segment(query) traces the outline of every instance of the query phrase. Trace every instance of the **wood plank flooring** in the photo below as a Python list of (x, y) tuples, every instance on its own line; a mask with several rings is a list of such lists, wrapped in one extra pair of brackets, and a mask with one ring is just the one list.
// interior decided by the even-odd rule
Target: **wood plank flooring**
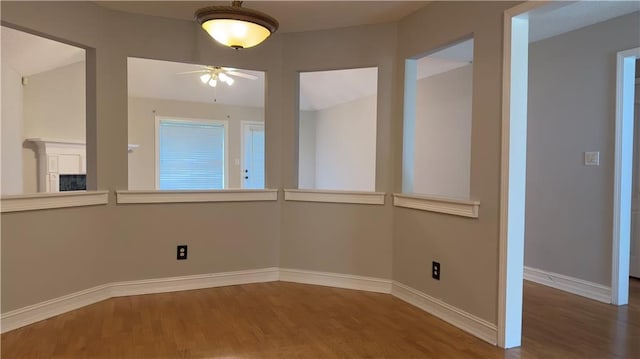
[(640, 281), (633, 281), (631, 292), (633, 301), (628, 307), (616, 308), (525, 281), (523, 347), (505, 351), (484, 342), (390, 295), (282, 282), (256, 284), (111, 299), (3, 334), (1, 340), (1, 358), (359, 358), (367, 357), (418, 358), (640, 358)]

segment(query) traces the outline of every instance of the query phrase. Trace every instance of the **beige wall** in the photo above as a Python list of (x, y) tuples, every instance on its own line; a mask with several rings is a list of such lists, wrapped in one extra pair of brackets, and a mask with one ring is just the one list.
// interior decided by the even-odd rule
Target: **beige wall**
[(23, 193), (23, 166), (22, 162), (23, 118), (23, 102), (22, 77), (16, 70), (9, 66), (7, 61), (2, 60), (1, 67), (1, 79), (2, 83), (1, 100), (1, 141), (1, 178), (0, 183), (2, 195), (6, 195), (19, 194)]
[[(300, 72), (367, 67), (378, 67), (378, 93), (376, 113), (376, 190), (390, 191), (390, 182), (391, 159), (389, 155), (391, 142), (392, 87), (380, 84), (391, 84), (395, 68), (394, 53), (396, 34), (396, 24), (355, 27), (313, 32), (284, 34), (285, 46), (283, 56), (284, 97), (282, 101), (284, 130), (282, 134), (283, 152), (283, 184), (285, 188), (297, 188), (297, 164), (298, 154), (297, 139), (298, 129), (297, 120), (299, 116), (297, 83)], [(392, 208), (388, 200), (386, 206), (345, 205), (325, 203), (283, 202), (282, 233), (280, 252), (280, 266), (287, 268), (294, 268), (388, 278), (392, 277), (391, 265), (392, 237)]]
[(118, 271), (118, 266), (110, 260), (111, 247), (117, 234), (114, 237), (112, 210), (104, 206), (25, 212), (3, 213), (1, 218), (2, 252), (1, 272), (2, 294), (2, 313), (103, 284), (112, 280), (114, 271)]
[(468, 65), (460, 68), (418, 80), (416, 91), (416, 106), (413, 193), (469, 199), (470, 179), (472, 91), (473, 65)]
[(130, 144), (135, 144), (140, 146), (128, 155), (128, 188), (132, 190), (144, 190), (155, 189), (156, 181), (155, 163), (156, 159), (155, 136), (156, 116), (166, 116), (180, 118), (227, 121), (228, 125), (228, 171), (229, 188), (241, 188), (241, 121), (253, 121), (264, 122), (264, 108), (258, 108), (169, 100), (142, 98), (128, 98), (128, 136)]
[(300, 111), (299, 124), (299, 139), (298, 184), (298, 188), (303, 188), (310, 189), (315, 188), (316, 164), (316, 111)]
[[(278, 266), (280, 229), (280, 206), (279, 202), (222, 204), (116, 205), (111, 194), (111, 203), (106, 206), (2, 214), (2, 313), (107, 282), (269, 267)], [(195, 63), (214, 63), (241, 68), (251, 68), (267, 71), (266, 150), (267, 186), (281, 188), (281, 87), (281, 67), (282, 39), (277, 36), (250, 52), (238, 52), (217, 45), (192, 22), (127, 14), (108, 10), (89, 2), (8, 2), (2, 1), (2, 24), (18, 26), (87, 48), (87, 122), (86, 127), (89, 185), (102, 190), (127, 189), (128, 171), (127, 60), (129, 56)], [(177, 262), (175, 256), (176, 244), (190, 244), (189, 260)]]
[[(612, 223), (613, 192), (616, 52), (640, 46), (640, 17), (638, 12), (534, 43), (530, 45), (526, 215), (525, 242), (525, 265), (578, 278), (608, 286), (611, 280)], [(584, 151), (600, 151), (600, 166), (585, 166), (583, 161)]]
[(313, 112), (301, 111), (300, 118), (299, 156), (300, 160), (299, 173), (299, 187), (333, 190), (375, 191), (376, 135), (376, 96), (366, 97)]
[(54, 139), (84, 141), (86, 134), (86, 105), (85, 80), (86, 66), (83, 61), (34, 75), (28, 77), (28, 83), (24, 88), (24, 137), (29, 138), (50, 138)]
[[(24, 87), (24, 125), (23, 138), (35, 138), (59, 140), (85, 141), (86, 129), (86, 92), (85, 87), (86, 66), (84, 61), (36, 74), (28, 77), (28, 84)], [(24, 193), (33, 193), (38, 192), (38, 167), (36, 146), (32, 143), (26, 142), (24, 146), (23, 155)]]
[[(475, 42), (473, 127), (471, 133), (471, 197), (481, 200), (480, 219), (469, 219), (391, 207), (389, 196), (384, 206), (295, 202), (114, 205), (99, 207), (2, 214), (2, 313), (11, 310), (105, 282), (278, 266), (395, 279), (491, 322), (496, 323), (500, 130), (501, 63), (503, 12), (511, 3), (435, 3), (396, 24), (386, 24), (301, 33), (278, 34), (251, 51), (236, 51), (216, 45), (192, 22), (112, 12), (92, 3), (2, 2), (2, 21), (88, 46), (87, 107), (87, 128), (90, 186), (109, 191), (128, 188), (127, 56), (258, 69), (267, 72), (265, 109), (267, 188), (295, 188), (297, 184), (298, 140), (298, 72), (307, 71), (378, 66), (376, 190), (387, 192), (400, 191), (402, 135), (402, 64), (405, 59), (473, 34)], [(190, 244), (190, 260), (175, 262), (175, 244)], [(429, 267), (434, 258), (442, 263), (442, 281), (431, 281)]]
[[(394, 209), (393, 238), (393, 275), (394, 279), (493, 323), (497, 321), (500, 155), (500, 135), (502, 68), (502, 29), (504, 11), (515, 4), (506, 2), (436, 2), (399, 22), (398, 33), (398, 62), (403, 63), (406, 58), (429, 52), (460, 39), (468, 38), (472, 33), (474, 40), (473, 101), (471, 139), (470, 197), (481, 201), (479, 219), (472, 219), (400, 208)], [(398, 120), (393, 122), (394, 154), (394, 191), (401, 192), (402, 140), (402, 122)], [(441, 262), (441, 281), (431, 279), (430, 266), (433, 260)], [(395, 97), (395, 118), (402, 119), (402, 95)], [(395, 89), (402, 89), (404, 74), (401, 66), (395, 80)]]

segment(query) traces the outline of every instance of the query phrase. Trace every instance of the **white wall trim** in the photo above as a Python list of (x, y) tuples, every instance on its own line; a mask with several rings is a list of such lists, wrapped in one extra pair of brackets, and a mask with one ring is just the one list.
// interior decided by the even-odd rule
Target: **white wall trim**
[(227, 189), (225, 190), (209, 190), (193, 191), (189, 190), (171, 191), (159, 190), (137, 191), (120, 190), (116, 192), (118, 204), (170, 203), (214, 202), (242, 202), (265, 201), (277, 201), (278, 197), (278, 189), (235, 189), (233, 190)]
[(5, 313), (1, 317), (1, 332), (3, 333), (76, 309), (114, 297), (158, 293), (233, 285), (278, 281), (278, 268), (263, 268), (265, 269), (247, 270), (221, 273), (131, 281), (110, 283), (66, 295)]
[(74, 192), (41, 193), (18, 195), (2, 196), (0, 202), (1, 213), (24, 211), (29, 211), (47, 209), (75, 207), (101, 205), (106, 205), (109, 201), (109, 195), (108, 191), (72, 191)]
[(0, 322), (1, 332), (3, 333), (58, 315), (89, 305), (102, 301), (109, 298), (108, 289), (109, 285), (103, 285), (80, 291), (42, 302), (5, 313), (2, 314)]
[(393, 280), (392, 291), (392, 295), (433, 315), (475, 336), (491, 344), (495, 345), (497, 341), (497, 329), (495, 325), (433, 297), (399, 282)]
[(109, 297), (116, 297), (171, 292), (189, 290), (255, 283), (278, 281), (279, 272), (277, 267), (270, 268), (258, 269), (196, 275), (153, 279), (118, 282), (109, 285)]
[(480, 203), (479, 201), (454, 199), (450, 198), (395, 193), (393, 196), (393, 206), (447, 214), (472, 218), (478, 218)]
[(349, 191), (326, 190), (306, 189), (284, 189), (284, 197), (285, 201), (325, 202), (334, 203), (346, 203), (359, 204), (380, 205), (384, 205), (385, 199), (385, 192)]
[(382, 279), (371, 277), (359, 276), (335, 273), (303, 270), (280, 268), (280, 280), (282, 281), (309, 284), (326, 286), (366, 291), (382, 293), (391, 293), (391, 280)]
[(499, 241), (498, 294), (497, 345), (503, 348), (513, 348), (521, 345), (522, 323), (522, 284), (524, 260), (524, 236), (526, 177), (526, 129), (528, 58), (528, 18), (520, 16), (532, 10), (553, 2), (546, 1), (526, 1), (504, 11), (503, 26), (502, 91), (501, 128), (501, 157)]
[(612, 281), (611, 302), (616, 305), (623, 305), (628, 303), (629, 270), (630, 252), (632, 186), (634, 129), (634, 75), (636, 58), (640, 58), (640, 47), (618, 52), (616, 58), (616, 102), (614, 176), (612, 245)]
[(610, 304), (611, 302), (611, 288), (592, 282), (556, 273), (529, 267), (524, 267), (524, 279), (574, 294), (605, 303)]

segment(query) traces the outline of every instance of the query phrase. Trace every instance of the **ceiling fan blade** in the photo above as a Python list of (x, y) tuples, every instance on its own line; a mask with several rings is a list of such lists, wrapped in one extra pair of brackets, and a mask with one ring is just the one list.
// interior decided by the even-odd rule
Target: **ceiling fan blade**
[(241, 72), (235, 71), (228, 71), (226, 72), (228, 75), (232, 75), (234, 76), (252, 80), (255, 80), (259, 78), (257, 76)]
[(208, 70), (202, 69), (204, 70), (197, 70), (193, 71), (181, 72), (177, 73), (178, 75), (185, 74), (202, 73), (206, 73), (210, 71)]

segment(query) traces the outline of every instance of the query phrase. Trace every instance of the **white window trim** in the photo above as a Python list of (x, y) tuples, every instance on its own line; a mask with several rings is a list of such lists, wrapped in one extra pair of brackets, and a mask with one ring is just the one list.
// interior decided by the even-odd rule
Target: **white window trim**
[(224, 172), (223, 181), (223, 188), (227, 188), (229, 182), (228, 178), (229, 174), (228, 157), (229, 159), (229, 128), (227, 120), (199, 119), (173, 116), (157, 115), (155, 119), (155, 186), (156, 190), (160, 190), (159, 165), (159, 133), (160, 121), (164, 120), (186, 122), (191, 123), (214, 124), (220, 124), (224, 126), (224, 151), (223, 162), (224, 160), (223, 168)]
[(109, 195), (108, 191), (68, 191), (70, 192), (47, 193), (39, 193), (18, 195), (2, 196), (0, 203), (1, 212), (3, 213), (49, 209), (102, 205), (106, 205), (109, 201)]
[[(259, 125), (263, 126), (265, 133), (265, 153), (266, 151), (266, 129), (265, 122), (256, 121), (242, 120), (241, 123), (241, 131), (240, 135), (241, 139), (240, 144), (241, 148), (240, 159), (240, 173), (241, 187), (244, 188), (245, 184), (244, 178), (245, 160), (245, 132), (249, 125)], [(265, 162), (264, 166), (265, 172), (265, 186), (266, 184), (266, 155), (265, 158)]]
[(196, 191), (190, 190), (178, 191), (156, 190), (148, 190), (136, 191), (122, 190), (116, 191), (117, 201), (118, 204), (133, 204), (156, 203), (184, 203), (207, 202), (244, 202), (267, 201), (277, 201), (278, 197), (278, 189), (226, 189), (224, 190), (208, 190)]
[(479, 218), (480, 201), (457, 199), (442, 197), (395, 193), (393, 202), (394, 206), (399, 207), (407, 208), (453, 215), (472, 218)]
[(386, 192), (351, 191), (333, 190), (301, 189), (284, 189), (284, 201), (291, 201), (317, 202), (334, 203), (366, 204), (370, 205), (384, 205)]

